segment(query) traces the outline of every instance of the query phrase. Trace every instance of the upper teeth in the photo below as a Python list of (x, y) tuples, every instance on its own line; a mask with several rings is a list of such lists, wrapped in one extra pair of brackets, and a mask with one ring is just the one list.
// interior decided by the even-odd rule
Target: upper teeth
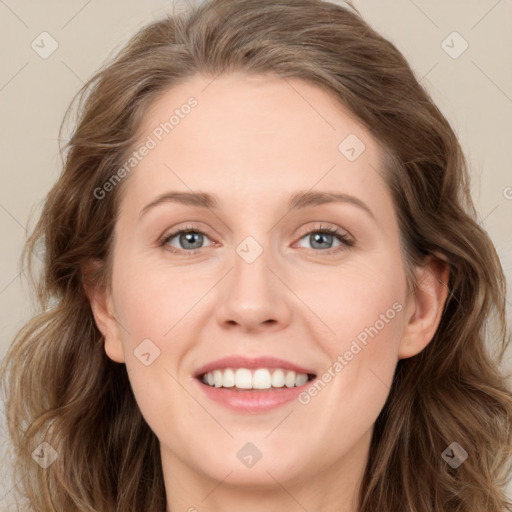
[(245, 368), (233, 369), (229, 368), (221, 370), (219, 369), (207, 373), (202, 376), (202, 381), (206, 384), (216, 387), (233, 387), (241, 389), (268, 389), (272, 387), (279, 388), (285, 386), (289, 388), (305, 384), (308, 380), (308, 375), (304, 373), (298, 373), (291, 371), (280, 369), (268, 370), (270, 369), (260, 368), (253, 371)]

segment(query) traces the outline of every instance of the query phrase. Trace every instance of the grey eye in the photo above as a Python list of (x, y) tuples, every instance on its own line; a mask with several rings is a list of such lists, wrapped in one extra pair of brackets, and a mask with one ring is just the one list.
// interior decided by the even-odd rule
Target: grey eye
[[(196, 230), (192, 231), (193, 230), (187, 231), (182, 230), (177, 232), (170, 235), (164, 242), (169, 245), (178, 249), (185, 250), (194, 250), (202, 248), (203, 244), (205, 238), (209, 238), (206, 235)], [(177, 239), (178, 245), (170, 242), (175, 239)]]
[(329, 249), (333, 248), (333, 242), (337, 240), (339, 246), (341, 243), (334, 234), (320, 231), (315, 231), (308, 233), (300, 240), (307, 239), (311, 245), (311, 249)]

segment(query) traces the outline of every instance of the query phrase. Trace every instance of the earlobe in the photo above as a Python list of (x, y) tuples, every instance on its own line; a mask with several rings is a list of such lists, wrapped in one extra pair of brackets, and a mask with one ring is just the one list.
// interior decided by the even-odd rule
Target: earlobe
[(403, 359), (415, 356), (423, 350), (432, 339), (439, 325), (444, 307), (448, 294), (449, 264), (443, 255), (436, 254), (427, 256), (424, 266), (417, 269), (417, 285), (408, 300), (408, 304), (406, 309), (407, 321), (399, 348), (398, 358)]
[(105, 351), (109, 358), (116, 362), (122, 363), (125, 361), (123, 348), (117, 321), (114, 315), (110, 295), (105, 287), (97, 283), (93, 277), (97, 271), (98, 267), (101, 263), (94, 261), (82, 267), (82, 280), (85, 292), (89, 301), (96, 325), (103, 336), (105, 341)]

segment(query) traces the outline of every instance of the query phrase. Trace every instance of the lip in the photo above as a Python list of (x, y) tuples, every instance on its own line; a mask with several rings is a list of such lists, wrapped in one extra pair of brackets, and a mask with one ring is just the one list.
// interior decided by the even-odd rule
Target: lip
[(201, 367), (194, 372), (194, 377), (198, 378), (205, 373), (220, 369), (232, 368), (236, 369), (241, 368), (253, 369), (262, 368), (281, 368), (287, 370), (292, 370), (297, 373), (316, 374), (314, 370), (306, 368), (286, 360), (270, 356), (261, 356), (249, 358), (250, 357), (239, 355), (233, 355), (216, 360), (206, 364)]
[[(266, 356), (251, 357), (235, 355), (213, 361), (201, 367), (194, 372), (195, 382), (202, 393), (211, 400), (221, 405), (237, 412), (248, 413), (262, 413), (273, 409), (297, 399), (298, 395), (306, 389), (317, 377), (317, 372), (283, 359)], [(203, 383), (200, 378), (204, 374), (217, 369), (224, 369), (226, 368), (245, 368), (249, 369), (266, 368), (279, 368), (315, 376), (311, 380), (300, 386), (276, 388), (265, 390), (236, 390), (232, 388), (216, 388)]]
[(231, 410), (241, 413), (261, 413), (266, 412), (298, 399), (298, 395), (301, 393), (316, 380), (316, 376), (313, 380), (307, 382), (301, 386), (290, 388), (285, 387), (266, 390), (234, 390), (231, 388), (215, 388), (203, 383), (198, 379), (193, 380), (203, 394), (211, 400)]

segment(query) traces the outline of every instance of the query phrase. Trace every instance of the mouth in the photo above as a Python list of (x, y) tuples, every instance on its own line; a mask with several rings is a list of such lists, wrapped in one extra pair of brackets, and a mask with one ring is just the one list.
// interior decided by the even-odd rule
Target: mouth
[(238, 413), (261, 413), (278, 407), (295, 400), (317, 376), (314, 370), (284, 359), (268, 356), (258, 356), (250, 357), (246, 354), (242, 355), (235, 354), (211, 362), (197, 369), (193, 376), (201, 394), (213, 402)]
[(255, 414), (270, 411), (298, 399), (299, 395), (317, 378), (317, 374), (313, 371), (285, 360), (271, 357), (259, 357), (251, 359), (244, 356), (232, 356), (208, 364), (198, 369), (194, 375), (200, 393), (208, 399), (229, 410), (244, 414)]
[(223, 368), (198, 374), (196, 377), (202, 384), (211, 388), (226, 389), (237, 392), (250, 392), (273, 391), (284, 389), (297, 388), (302, 387), (317, 377), (315, 373), (298, 372), (284, 368), (259, 368), (255, 369), (243, 368)]

